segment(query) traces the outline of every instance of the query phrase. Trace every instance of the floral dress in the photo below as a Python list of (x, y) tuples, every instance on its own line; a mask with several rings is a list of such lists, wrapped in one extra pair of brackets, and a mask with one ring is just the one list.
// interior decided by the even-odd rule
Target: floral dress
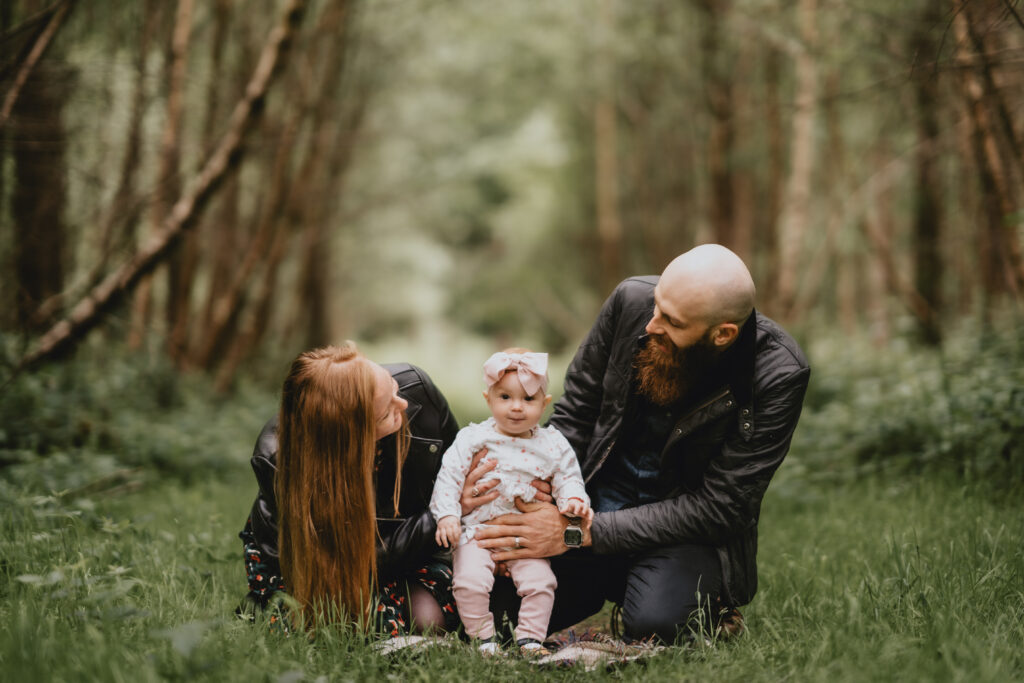
[[(374, 632), (389, 637), (407, 634), (410, 618), (408, 600), (408, 588), (415, 582), (429, 592), (441, 608), (446, 631), (454, 631), (460, 623), (453, 596), (451, 567), (441, 561), (433, 561), (401, 577), (381, 585), (374, 604)], [(251, 520), (248, 520), (244, 529), (239, 535), (244, 545), (244, 555), (249, 592), (247, 598), (249, 602), (262, 608), (266, 606), (275, 593), (286, 590), (283, 579), (263, 557), (252, 531)], [(281, 625), (280, 614), (275, 613), (270, 616), (271, 625)]]

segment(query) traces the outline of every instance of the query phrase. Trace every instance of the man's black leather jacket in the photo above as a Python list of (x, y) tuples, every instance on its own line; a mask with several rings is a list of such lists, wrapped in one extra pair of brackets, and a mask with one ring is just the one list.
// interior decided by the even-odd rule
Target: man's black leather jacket
[[(751, 601), (756, 591), (757, 526), (761, 502), (769, 481), (787, 453), (800, 413), (811, 370), (798, 344), (774, 322), (755, 312), (743, 327), (738, 338), (719, 360), (717, 375), (677, 422), (661, 454), (662, 471), (674, 486), (669, 497), (653, 503), (596, 515), (592, 527), (593, 550), (598, 553), (630, 553), (649, 548), (687, 542), (713, 545), (718, 549), (728, 603), (737, 607)], [(610, 296), (566, 372), (563, 397), (556, 404), (549, 424), (562, 432), (575, 449), (586, 482), (590, 482), (612, 452), (633, 396), (633, 358), (648, 338), (643, 330), (653, 314), (656, 276), (628, 278)]]
[[(423, 565), (438, 549), (434, 539), (435, 523), (428, 509), (434, 482), (444, 452), (454, 440), (458, 427), (445, 399), (424, 371), (411, 364), (383, 365), (397, 381), (399, 395), (409, 403), (406, 412), (411, 435), (409, 452), (403, 468), (398, 517), (394, 515), (393, 495), (395, 472), (395, 436), (389, 436), (381, 441), (382, 453), (378, 460), (376, 493), (378, 539), (377, 548), (378, 573), (380, 577), (397, 576)], [(258, 438), (251, 461), (260, 488), (250, 514), (251, 533), (268, 573), (280, 576), (274, 480), (278, 447), (277, 432), (278, 417), (274, 417), (265, 425)]]

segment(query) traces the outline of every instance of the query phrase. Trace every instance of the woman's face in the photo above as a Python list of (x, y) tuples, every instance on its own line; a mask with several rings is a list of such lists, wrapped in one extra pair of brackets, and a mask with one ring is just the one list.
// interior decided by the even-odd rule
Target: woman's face
[(400, 428), (402, 421), (402, 416), (408, 405), (407, 401), (398, 395), (398, 384), (386, 369), (376, 363), (370, 362), (373, 374), (375, 378), (374, 409), (376, 440), (394, 433)]

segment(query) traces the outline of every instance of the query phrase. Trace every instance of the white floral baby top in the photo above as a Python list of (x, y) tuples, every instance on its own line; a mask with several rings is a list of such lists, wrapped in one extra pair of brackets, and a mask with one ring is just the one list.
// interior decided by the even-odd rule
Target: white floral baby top
[(461, 516), (460, 498), (473, 456), (486, 446), (488, 450), (487, 460), (497, 460), (497, 467), (483, 476), (480, 482), (498, 479), (499, 496), (494, 500), (472, 511), (462, 519), (461, 545), (471, 540), (482, 523), (507, 513), (519, 513), (513, 501), (517, 496), (528, 502), (534, 499), (537, 490), (529, 483), (535, 479), (551, 479), (553, 497), (560, 510), (570, 498), (579, 498), (589, 505), (579, 464), (571, 446), (562, 434), (553, 427), (535, 427), (530, 437), (513, 437), (500, 433), (493, 417), (481, 423), (472, 423), (459, 431), (453, 444), (444, 454), (431, 499), (430, 509), (436, 521), (447, 516)]

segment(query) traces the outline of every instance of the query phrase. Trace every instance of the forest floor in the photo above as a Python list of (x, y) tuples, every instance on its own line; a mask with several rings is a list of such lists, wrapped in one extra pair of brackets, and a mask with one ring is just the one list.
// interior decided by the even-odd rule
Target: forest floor
[[(530, 674), (532, 665), (516, 659), (484, 659), (466, 645), (434, 649), (418, 656), (383, 657), (352, 634), (325, 632), (314, 640), (270, 632), (265, 623), (247, 624), (232, 615), (246, 589), (238, 535), (255, 491), (252, 476), (241, 464), (217, 477), (134, 484), (130, 471), (108, 479), (100, 488), (61, 495), (27, 495), (3, 512), (0, 534), (0, 662), (5, 680), (218, 681), (383, 680), (498, 680)], [(586, 673), (577, 667), (547, 673), (557, 679), (619, 678), (652, 680), (835, 681), (999, 681), (1024, 680), (1024, 508), (1011, 496), (994, 497), (942, 479), (920, 478), (883, 482), (877, 477), (842, 486), (813, 484), (784, 476), (781, 484), (770, 489), (763, 505), (759, 556), (761, 590), (744, 611), (748, 632), (734, 641), (670, 649), (644, 662), (609, 672)]]

